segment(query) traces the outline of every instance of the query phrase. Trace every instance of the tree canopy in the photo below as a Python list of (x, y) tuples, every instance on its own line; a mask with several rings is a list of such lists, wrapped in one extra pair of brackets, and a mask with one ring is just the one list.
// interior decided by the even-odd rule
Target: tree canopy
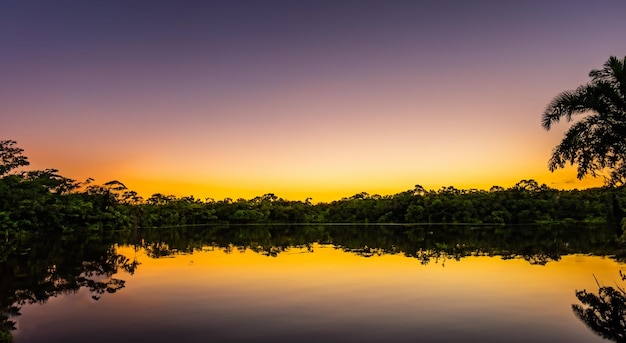
[[(436, 190), (428, 190), (419, 185), (409, 190), (392, 195), (373, 195), (363, 192), (333, 202), (313, 204), (309, 198), (305, 201), (290, 201), (271, 193), (249, 199), (197, 199), (192, 196), (180, 197), (157, 193), (145, 200), (117, 179), (101, 184), (94, 184), (92, 179), (80, 182), (61, 176), (56, 169), (24, 171), (0, 175), (0, 230), (5, 236), (27, 232), (40, 233), (60, 232), (74, 233), (188, 225), (220, 224), (319, 223), (429, 223), (500, 224), (517, 224), (557, 222), (614, 222), (611, 215), (615, 208), (622, 209), (626, 201), (626, 190), (613, 192), (611, 199), (606, 189), (596, 188), (581, 190), (557, 190), (532, 180), (522, 180), (510, 188), (495, 186), (489, 190), (461, 189), (449, 186)], [(27, 160), (13, 143), (4, 146), (13, 149), (13, 156), (21, 159), (8, 159), (13, 166)], [(6, 171), (14, 170), (7, 165), (1, 164)]]
[(0, 140), (0, 176), (2, 176), (13, 170), (22, 166), (27, 166), (30, 164), (26, 156), (22, 155), (23, 149), (19, 148), (15, 146), (16, 141), (10, 140)]
[(546, 130), (550, 130), (553, 124), (558, 123), (563, 117), (570, 123), (575, 115), (587, 115), (569, 128), (560, 144), (555, 147), (549, 162), (549, 167), (551, 171), (562, 168), (568, 163), (577, 166), (577, 177), (580, 179), (587, 175), (596, 176), (602, 175), (609, 186), (622, 186), (626, 180), (626, 56), (622, 60), (612, 55), (604, 64), (602, 69), (592, 70), (589, 74), (591, 81), (573, 90), (564, 91), (553, 98), (544, 111), (542, 117), (542, 125)]

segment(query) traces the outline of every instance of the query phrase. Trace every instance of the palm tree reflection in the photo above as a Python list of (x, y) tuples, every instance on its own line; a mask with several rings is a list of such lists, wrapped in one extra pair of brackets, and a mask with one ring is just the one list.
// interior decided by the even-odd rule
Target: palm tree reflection
[[(626, 342), (626, 292), (619, 286), (614, 287), (608, 286), (601, 286), (596, 279), (599, 289), (597, 294), (591, 293), (584, 290), (580, 291), (576, 291), (576, 296), (582, 304), (572, 304), (573, 313), (590, 328), (594, 332), (604, 338), (617, 342)], [(626, 279), (626, 275), (620, 271), (622, 281)]]

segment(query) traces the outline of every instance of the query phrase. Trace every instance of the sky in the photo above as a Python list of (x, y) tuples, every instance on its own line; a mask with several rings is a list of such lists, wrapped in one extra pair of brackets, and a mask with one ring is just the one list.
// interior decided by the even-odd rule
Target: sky
[(268, 193), (290, 200), (334, 201), (360, 192), (389, 195), (411, 189), (418, 184), (432, 190), (447, 187), (488, 189), (494, 185), (509, 187), (523, 179), (532, 179), (558, 189), (584, 188), (603, 184), (601, 179), (577, 180), (574, 167), (550, 173), (546, 163), (570, 123), (560, 123), (547, 132), (541, 126), (541, 115), (548, 102), (559, 93), (589, 82), (588, 71), (601, 68), (609, 56), (625, 57), (626, 0), (565, 1), (237, 1), (53, 1), (7, 0), (0, 2), (0, 139), (16, 140), (35, 169), (55, 168), (64, 176), (81, 181), (91, 176), (98, 184), (117, 179), (146, 198), (155, 193), (202, 198), (251, 198)]

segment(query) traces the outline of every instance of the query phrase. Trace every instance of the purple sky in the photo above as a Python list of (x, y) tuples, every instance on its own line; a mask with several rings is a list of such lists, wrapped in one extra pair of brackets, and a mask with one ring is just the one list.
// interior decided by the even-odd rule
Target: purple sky
[(551, 175), (545, 166), (552, 148), (560, 139), (566, 123), (547, 133), (540, 126), (541, 111), (554, 95), (588, 81), (588, 71), (600, 67), (610, 55), (625, 56), (626, 1), (165, 1), (5, 1), (0, 3), (0, 139), (16, 139), (36, 168), (57, 168), (64, 175), (78, 179), (93, 177), (100, 183), (117, 178), (146, 197), (155, 192), (203, 197), (250, 197), (270, 192), (289, 199), (331, 200), (361, 192), (392, 194), (420, 184), (432, 189), (448, 185), (483, 188), (496, 184), (506, 186), (529, 177), (556, 187), (583, 187), (571, 169)]

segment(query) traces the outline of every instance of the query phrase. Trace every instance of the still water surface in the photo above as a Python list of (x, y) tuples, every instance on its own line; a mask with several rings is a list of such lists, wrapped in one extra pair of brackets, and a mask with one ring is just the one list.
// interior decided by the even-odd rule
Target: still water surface
[[(477, 234), (453, 231), (454, 240), (433, 239), (431, 228), (417, 234), (415, 251), (403, 251), (396, 242), (412, 239), (405, 228), (387, 229), (395, 234), (376, 238), (375, 229), (339, 228), (312, 229), (326, 238), (313, 240), (296, 238), (284, 229), (247, 228), (241, 230), (246, 236), (243, 240), (231, 237), (225, 241), (194, 238), (188, 241), (179, 237), (174, 240), (132, 237), (108, 246), (102, 256), (88, 254), (77, 269), (54, 264), (47, 266), (47, 287), (33, 288), (30, 298), (40, 300), (23, 302), (12, 334), (15, 343), (46, 342), (211, 342), (460, 342), (607, 342), (574, 314), (572, 305), (581, 303), (574, 292), (585, 289), (597, 295), (598, 285), (621, 286), (620, 271), (626, 271), (626, 266), (612, 258), (591, 252), (604, 243), (568, 251), (573, 243), (558, 235), (546, 246), (532, 240), (521, 242), (517, 252), (514, 245), (476, 247), (482, 240), (467, 236)], [(348, 237), (337, 235), (340, 230), (353, 231)], [(69, 270), (80, 270), (80, 274), (71, 277)], [(529, 244), (540, 249), (527, 252)], [(440, 248), (423, 249), (424, 244)], [(489, 238), (502, 233), (488, 232)], [(78, 249), (87, 248), (67, 242)], [(307, 227), (288, 230), (312, 230)]]

